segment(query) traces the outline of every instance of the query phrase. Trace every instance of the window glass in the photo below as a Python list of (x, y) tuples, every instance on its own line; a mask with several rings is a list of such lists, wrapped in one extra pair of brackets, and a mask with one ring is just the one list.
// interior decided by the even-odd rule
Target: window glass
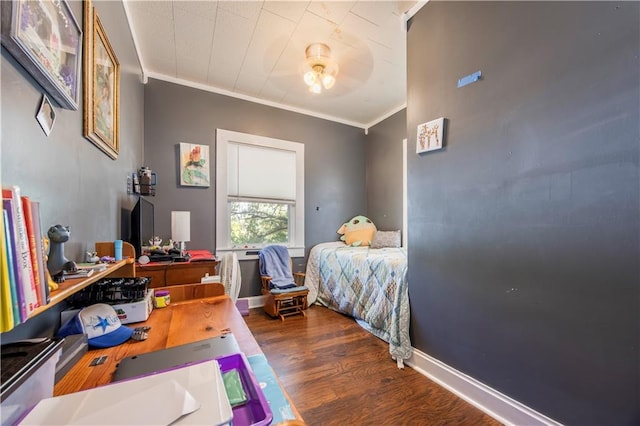
[(289, 244), (289, 205), (280, 203), (263, 202), (231, 201), (229, 204), (231, 244), (235, 246), (270, 244)]

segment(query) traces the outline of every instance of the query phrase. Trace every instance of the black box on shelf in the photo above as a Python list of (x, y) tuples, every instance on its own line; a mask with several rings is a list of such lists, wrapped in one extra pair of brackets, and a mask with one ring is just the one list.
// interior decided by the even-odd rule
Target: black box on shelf
[(70, 306), (77, 308), (82, 308), (97, 303), (104, 303), (112, 305), (139, 302), (145, 299), (148, 287), (151, 279), (147, 277), (128, 277), (124, 278), (104, 278), (96, 282), (68, 298)]

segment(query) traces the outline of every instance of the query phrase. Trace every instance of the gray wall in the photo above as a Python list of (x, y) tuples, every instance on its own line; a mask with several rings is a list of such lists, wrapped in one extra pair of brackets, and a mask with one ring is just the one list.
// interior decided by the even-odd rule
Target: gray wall
[(406, 109), (403, 109), (370, 129), (366, 138), (366, 181), (367, 215), (375, 224), (379, 230), (402, 230), (402, 212), (403, 156), (403, 140), (406, 136)]
[[(130, 209), (135, 198), (126, 195), (126, 176), (140, 165), (142, 156), (143, 126), (143, 89), (140, 69), (130, 33), (121, 29), (128, 27), (122, 4), (118, 2), (97, 2), (95, 4), (110, 42), (121, 65), (120, 130), (120, 153), (118, 159), (114, 161), (83, 137), (83, 124), (82, 99), (78, 112), (55, 107), (57, 118), (49, 138), (44, 134), (35, 118), (44, 91), (3, 48), (1, 60), (2, 120), (1, 181), (3, 186), (18, 185), (24, 194), (40, 202), (43, 228), (59, 223), (71, 226), (71, 241), (65, 245), (65, 255), (72, 260), (83, 260), (84, 251), (93, 249), (95, 241), (111, 241), (120, 237), (121, 209)], [(59, 324), (58, 309), (54, 309), (19, 326), (13, 331), (2, 335), (3, 342), (18, 335), (24, 337), (50, 333)], [(68, 2), (78, 22), (82, 27), (82, 2)]]
[[(279, 109), (158, 80), (151, 79), (145, 87), (145, 164), (159, 174), (156, 196), (151, 199), (155, 207), (155, 233), (164, 238), (170, 237), (170, 210), (191, 210), (191, 240), (187, 248), (215, 250), (215, 137), (217, 128), (305, 143), (305, 240), (307, 251), (316, 243), (337, 240), (336, 230), (348, 219), (365, 211), (365, 138), (363, 130)], [(178, 172), (177, 147), (180, 142), (202, 144), (210, 146), (212, 186), (208, 188), (182, 187), (178, 186)], [(242, 277), (241, 298), (260, 294), (257, 268), (255, 261), (242, 261)], [(293, 266), (297, 270), (305, 270), (304, 260), (298, 258)]]
[[(412, 341), (415, 347), (552, 418), (568, 424), (636, 424), (640, 423), (639, 366), (640, 309), (639, 186), (639, 2), (429, 2), (410, 22), (408, 34), (408, 80), (407, 135), (415, 142), (417, 124), (442, 116), (447, 117), (445, 149), (418, 156), (409, 152), (409, 287), (412, 310)], [(481, 69), (483, 80), (457, 90), (457, 79)]]

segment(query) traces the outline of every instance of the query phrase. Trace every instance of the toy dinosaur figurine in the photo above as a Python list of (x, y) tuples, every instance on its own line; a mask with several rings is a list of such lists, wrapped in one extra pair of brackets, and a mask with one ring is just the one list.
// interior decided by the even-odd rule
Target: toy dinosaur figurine
[(68, 241), (70, 237), (70, 230), (68, 226), (56, 225), (50, 227), (47, 234), (50, 241), (49, 255), (47, 261), (47, 267), (53, 279), (57, 284), (65, 281), (64, 272), (72, 272), (78, 270), (75, 262), (68, 260), (64, 255), (64, 243)]

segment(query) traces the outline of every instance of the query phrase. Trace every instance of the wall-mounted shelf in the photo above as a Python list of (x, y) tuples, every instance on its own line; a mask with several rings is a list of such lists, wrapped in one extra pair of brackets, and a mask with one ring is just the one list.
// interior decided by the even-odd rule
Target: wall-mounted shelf
[[(59, 288), (51, 292), (49, 303), (38, 308), (29, 315), (29, 319), (51, 308), (77, 292), (103, 278), (114, 275), (125, 277), (135, 277), (135, 252), (133, 247), (130, 243), (123, 242), (123, 252), (124, 260), (108, 265), (106, 270), (95, 273), (87, 278), (67, 279), (62, 283), (59, 284)], [(115, 251), (113, 242), (96, 242), (96, 251), (99, 256), (114, 256)]]

